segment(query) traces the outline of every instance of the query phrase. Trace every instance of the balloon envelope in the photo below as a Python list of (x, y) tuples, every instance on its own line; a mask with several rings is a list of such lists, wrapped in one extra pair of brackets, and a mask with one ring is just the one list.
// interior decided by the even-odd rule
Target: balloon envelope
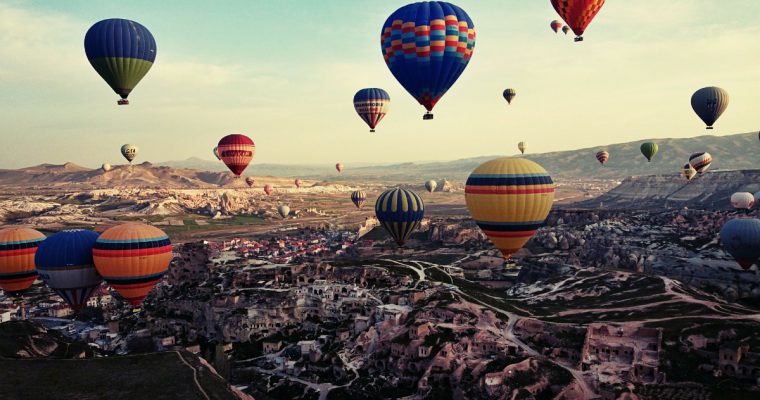
[(567, 35), (570, 30), (570, 28), (566, 25), (565, 24), (562, 28), (563, 33), (566, 35)]
[(382, 225), (393, 238), (399, 246), (403, 246), (406, 241), (417, 227), (424, 216), (424, 204), (422, 200), (415, 192), (403, 189), (397, 188), (386, 191), (380, 195), (376, 201), (375, 208), (376, 216)]
[(335, 165), (336, 171), (340, 173), (344, 169), (344, 165), (342, 163), (338, 163)]
[(587, 27), (597, 14), (604, 4), (606, 0), (551, 0), (552, 5), (556, 11), (569, 27), (576, 35), (576, 41), (581, 41), (584, 33)]
[(255, 184), (255, 179), (252, 177), (246, 177), (245, 181), (248, 186), (251, 187)]
[(521, 142), (518, 143), (518, 150), (522, 153), (520, 154), (524, 154), (527, 147), (526, 143), (521, 141)]
[(217, 150), (221, 159), (224, 163), (236, 176), (240, 176), (249, 164), (255, 153), (255, 143), (248, 137), (241, 134), (231, 134), (222, 138), (218, 144)]
[(563, 25), (560, 21), (556, 20), (555, 20), (550, 23), (550, 25), (551, 29), (556, 33), (558, 33), (560, 29)]
[(691, 155), (689, 159), (689, 164), (700, 174), (705, 173), (709, 168), (712, 162), (712, 158), (710, 154), (706, 152), (698, 152)]
[(648, 162), (651, 162), (652, 158), (657, 154), (658, 150), (658, 146), (656, 143), (652, 142), (646, 142), (641, 145), (640, 148), (641, 153), (647, 158)]
[(744, 218), (740, 218), (731, 220), (725, 223), (720, 232), (720, 240), (725, 251), (734, 257), (737, 262), (744, 270), (748, 270), (753, 264), (757, 263), (760, 256), (760, 220)]
[(125, 144), (120, 148), (121, 153), (126, 160), (131, 163), (137, 156), (139, 149), (135, 146), (131, 144)]
[(491, 160), (477, 167), (467, 179), (465, 191), (466, 203), (471, 216), (480, 228), (507, 259), (525, 245), (536, 232), (539, 227), (543, 226), (553, 203), (555, 186), (550, 176), (538, 163), (522, 158), (507, 157)]
[(374, 132), (377, 125), (389, 111), (390, 99), (389, 95), (385, 90), (377, 88), (366, 88), (358, 91), (355, 95), (353, 100), (355, 109), (357, 113), (365, 122), (370, 128), (370, 132)]
[(366, 200), (367, 197), (365, 192), (360, 190), (358, 190), (351, 193), (351, 199), (355, 206), (360, 209)]
[(706, 87), (696, 91), (691, 98), (691, 104), (694, 111), (706, 125), (706, 129), (713, 129), (713, 126), (726, 109), (729, 103), (729, 97), (728, 92), (721, 88), (717, 87)]
[(425, 182), (425, 186), (426, 190), (430, 193), (432, 193), (436, 190), (437, 186), (438, 186), (436, 181), (434, 180), (429, 180)]
[(86, 33), (84, 42), (85, 52), (90, 63), (95, 70), (122, 99), (118, 104), (128, 104), (127, 98), (135, 87), (151, 68), (155, 60), (157, 50), (155, 39), (146, 27), (134, 21), (123, 19), (107, 19), (95, 23)]
[(112, 170), (112, 166), (110, 164), (106, 163), (105, 163), (103, 165), (102, 163), (101, 170), (104, 172), (108, 172)]
[(94, 291), (98, 288), (103, 278), (98, 274), (93, 262), (93, 247), (100, 234), (93, 231), (85, 230), (64, 230), (50, 236), (39, 245), (35, 258), (39, 277), (74, 309), (80, 309), (84, 307)]
[(278, 208), (278, 212), (283, 218), (287, 217), (290, 213), (290, 207), (286, 205), (280, 205)]
[(302, 184), (302, 180), (299, 179), (295, 179), (294, 182), (294, 186), (295, 184), (296, 188), (300, 188)]
[(508, 103), (509, 104), (511, 104), (512, 100), (516, 97), (516, 92), (514, 89), (508, 88), (509, 89), (505, 89), (503, 93), (503, 96)]
[(263, 189), (266, 194), (270, 196), (273, 191), (273, 187), (271, 185), (267, 184), (268, 185), (265, 185)]
[(731, 204), (733, 208), (740, 209), (744, 209), (749, 210), (754, 206), (755, 200), (754, 195), (748, 192), (737, 192), (732, 195), (730, 199)]
[(0, 230), (0, 288), (7, 294), (13, 296), (20, 295), (31, 286), (37, 276), (35, 265), (35, 254), (39, 245), (45, 238), (43, 234), (33, 229), (16, 227), (11, 227)]
[(697, 175), (697, 171), (690, 165), (692, 164), (686, 163), (682, 168), (682, 176), (686, 178), (688, 182), (689, 181), (691, 180)]
[(609, 153), (606, 151), (600, 151), (596, 153), (596, 158), (598, 161), (602, 166), (606, 163), (609, 158)]
[(381, 50), (388, 68), (401, 85), (422, 105), (428, 110), (427, 120), (433, 116), (428, 114), (464, 71), (472, 56), (476, 39), (475, 25), (466, 12), (457, 6), (443, 1), (427, 1), (409, 4), (400, 8), (390, 15), (384, 24), (381, 33)]
[(126, 223), (108, 229), (100, 235), (93, 247), (93, 260), (98, 273), (126, 300), (134, 305), (139, 305), (142, 301), (166, 272), (172, 259), (172, 247), (168, 236), (161, 230), (155, 227), (140, 223)]

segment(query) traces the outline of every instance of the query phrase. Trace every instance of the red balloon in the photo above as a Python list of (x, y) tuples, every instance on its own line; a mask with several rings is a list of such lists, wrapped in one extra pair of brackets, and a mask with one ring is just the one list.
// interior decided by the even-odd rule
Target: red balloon
[(224, 137), (219, 141), (217, 150), (221, 159), (224, 163), (236, 176), (240, 176), (245, 169), (249, 164), (253, 157), (255, 152), (255, 143), (248, 137), (241, 134), (231, 134)]
[(576, 35), (575, 41), (583, 41), (582, 36), (588, 26), (605, 3), (605, 0), (551, 0), (551, 3), (557, 12), (572, 30)]
[(273, 191), (273, 187), (270, 185), (268, 184), (264, 186), (264, 191), (267, 195), (271, 195), (271, 194)]
[(344, 167), (342, 163), (337, 163), (335, 166), (336, 169), (339, 173), (342, 172), (342, 171)]
[(302, 181), (299, 179), (295, 179), (294, 183), (297, 188), (300, 188), (302, 184)]

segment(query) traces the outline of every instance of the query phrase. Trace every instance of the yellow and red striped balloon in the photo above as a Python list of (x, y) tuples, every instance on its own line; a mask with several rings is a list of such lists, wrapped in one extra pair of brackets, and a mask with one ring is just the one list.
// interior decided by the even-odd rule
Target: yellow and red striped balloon
[(489, 161), (476, 168), (467, 179), (465, 191), (466, 203), (471, 216), (482, 230), (507, 259), (525, 245), (528, 241), (545, 222), (554, 200), (555, 186), (550, 176), (538, 163), (522, 158), (505, 157)]
[(127, 223), (110, 228), (102, 233), (93, 247), (93, 259), (98, 273), (123, 297), (133, 305), (139, 305), (146, 296), (159, 281), (167, 270), (172, 258), (172, 247), (168, 236), (160, 229), (141, 223)]
[(15, 227), (0, 229), (0, 288), (9, 295), (18, 296), (32, 285), (37, 276), (35, 265), (35, 256), (38, 246), (46, 237), (35, 229)]

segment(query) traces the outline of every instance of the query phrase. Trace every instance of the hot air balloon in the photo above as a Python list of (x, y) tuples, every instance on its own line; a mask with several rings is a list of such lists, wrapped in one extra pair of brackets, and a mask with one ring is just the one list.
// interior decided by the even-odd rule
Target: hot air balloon
[(551, 0), (552, 5), (560, 16), (576, 35), (575, 42), (583, 41), (583, 35), (587, 27), (597, 14), (604, 4), (606, 0)]
[(290, 213), (290, 207), (286, 205), (280, 205), (278, 208), (278, 212), (281, 216), (282, 218), (286, 218)]
[(738, 209), (742, 209), (749, 210), (754, 206), (755, 200), (754, 195), (748, 192), (737, 192), (732, 195), (730, 199), (731, 204), (734, 208)]
[(224, 163), (236, 176), (240, 176), (249, 164), (255, 153), (255, 143), (248, 137), (241, 134), (231, 134), (222, 138), (218, 144), (217, 150), (221, 159)]
[(596, 153), (596, 158), (601, 165), (604, 166), (604, 165), (607, 161), (609, 158), (609, 153), (606, 151), (603, 150)]
[(689, 162), (692, 167), (700, 174), (705, 173), (709, 168), (712, 162), (712, 158), (710, 154), (706, 152), (700, 152), (694, 153), (689, 157)]
[(335, 167), (337, 171), (337, 172), (341, 173), (344, 168), (344, 165), (341, 163), (336, 163)]
[(399, 188), (384, 191), (376, 200), (375, 209), (376, 217), (389, 234), (392, 236), (399, 246), (403, 246), (406, 241), (417, 227), (424, 216), (424, 204), (421, 198), (415, 192)]
[(266, 194), (270, 196), (273, 191), (273, 187), (271, 185), (267, 184), (268, 185), (265, 185), (263, 189)]
[(390, 15), (383, 26), (381, 34), (381, 48), (385, 61), (391, 72), (399, 82), (427, 111), (422, 119), (433, 119), (431, 112), (436, 104), (455, 82), (465, 69), (473, 54), (476, 38), (474, 24), (465, 11), (455, 5), (441, 1), (426, 1), (409, 4), (400, 8)]
[(555, 20), (550, 23), (550, 25), (551, 29), (556, 33), (558, 33), (560, 29), (563, 25), (560, 21), (556, 20)]
[(112, 170), (112, 166), (110, 164), (106, 163), (104, 163), (103, 165), (102, 163), (101, 169), (104, 173)]
[(465, 191), (465, 200), (471, 216), (480, 228), (507, 259), (525, 245), (536, 232), (539, 227), (543, 226), (553, 203), (555, 188), (553, 181), (546, 171), (538, 163), (522, 158), (506, 157), (489, 161), (477, 167), (467, 179)]
[(725, 251), (729, 253), (745, 271), (750, 269), (753, 264), (757, 263), (760, 258), (760, 220), (744, 218), (730, 220), (724, 224), (720, 232), (720, 239)]
[(93, 293), (103, 280), (95, 268), (93, 260), (93, 247), (100, 234), (86, 230), (63, 230), (49, 237), (39, 245), (35, 258), (36, 267), (40, 278), (75, 310), (83, 308)]
[(300, 188), (302, 184), (302, 180), (300, 179), (296, 179), (295, 178), (294, 183), (296, 187), (296, 188)]
[(246, 177), (245, 181), (248, 186), (250, 187), (254, 186), (255, 182), (255, 180), (254, 178), (249, 176), (250, 177)]
[(168, 236), (158, 228), (140, 223), (125, 223), (108, 229), (100, 235), (93, 247), (93, 260), (98, 273), (126, 300), (137, 307), (151, 290), (161, 279), (167, 270), (172, 258), (172, 247)]
[(215, 146), (213, 149), (213, 153), (215, 157), (219, 160), (221, 160), (221, 158), (218, 151), (218, 146)]
[(691, 104), (694, 111), (706, 125), (706, 129), (713, 129), (714, 124), (726, 109), (729, 103), (729, 97), (728, 92), (721, 88), (717, 87), (706, 87), (696, 91), (691, 98)]
[(567, 35), (570, 30), (570, 28), (566, 25), (565, 24), (562, 28), (563, 33), (566, 35)]
[(129, 104), (127, 98), (131, 92), (150, 69), (155, 60), (157, 50), (155, 40), (147, 28), (137, 22), (124, 19), (107, 19), (95, 23), (86, 33), (84, 42), (85, 52), (90, 63), (96, 71), (121, 98), (118, 102), (119, 106)]
[(353, 192), (352, 191), (351, 198), (352, 202), (354, 203), (357, 208), (361, 209), (361, 208), (363, 204), (366, 200), (366, 194), (364, 191), (358, 190)]
[(656, 143), (652, 142), (646, 142), (641, 145), (640, 148), (641, 153), (647, 158), (648, 162), (651, 162), (651, 159), (657, 154), (658, 150), (658, 146)]
[(514, 89), (508, 88), (503, 91), (503, 96), (508, 103), (509, 104), (511, 104), (512, 100), (516, 97), (516, 92)]
[(37, 276), (34, 259), (39, 245), (45, 238), (43, 234), (33, 229), (16, 227), (11, 227), (0, 230), (0, 288), (9, 296), (19, 296), (32, 285)]
[(135, 146), (131, 144), (125, 144), (120, 149), (121, 153), (126, 160), (131, 164), (132, 162), (137, 156), (139, 149)]
[(522, 141), (518, 143), (518, 150), (522, 153), (520, 154), (524, 154), (526, 149), (527, 149), (527, 146), (525, 142)]
[(697, 171), (690, 165), (692, 164), (686, 163), (682, 168), (682, 170), (681, 175), (687, 179), (687, 181), (691, 181), (697, 174)]
[(355, 95), (353, 100), (355, 109), (357, 113), (365, 122), (370, 128), (370, 132), (374, 132), (377, 125), (389, 111), (390, 98), (387, 92), (382, 89), (376, 88), (366, 88), (358, 91)]
[(434, 180), (429, 180), (425, 182), (425, 187), (429, 193), (433, 193), (436, 190), (437, 186), (438, 186), (436, 181)]

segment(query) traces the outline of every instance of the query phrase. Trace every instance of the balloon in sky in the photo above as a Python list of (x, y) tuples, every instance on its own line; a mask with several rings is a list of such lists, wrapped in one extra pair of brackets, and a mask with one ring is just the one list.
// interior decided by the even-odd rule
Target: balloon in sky
[(127, 98), (135, 87), (151, 68), (155, 60), (157, 50), (155, 40), (147, 28), (137, 22), (124, 19), (107, 19), (95, 23), (86, 33), (84, 42), (85, 52), (90, 63), (96, 71), (121, 98), (118, 102), (119, 106), (129, 104)]
[(436, 190), (437, 186), (437, 182), (434, 180), (429, 180), (425, 182), (425, 187), (429, 193), (433, 193)]
[(290, 207), (286, 205), (280, 205), (278, 208), (278, 212), (281, 216), (282, 218), (286, 218), (290, 213)]
[(646, 142), (641, 145), (640, 148), (641, 153), (647, 158), (648, 162), (651, 162), (652, 158), (657, 154), (658, 150), (658, 146), (656, 143), (652, 142)]
[(697, 171), (690, 165), (692, 164), (686, 163), (682, 168), (682, 173), (681, 171), (682, 176), (686, 178), (688, 180), (686, 181), (690, 181), (697, 175)]
[(93, 260), (93, 247), (99, 235), (95, 231), (83, 230), (63, 230), (49, 237), (40, 244), (36, 253), (35, 260), (39, 277), (74, 309), (81, 309), (86, 305), (87, 301), (102, 282), (102, 278), (95, 268)]
[(603, 150), (596, 153), (596, 158), (598, 161), (602, 166), (606, 163), (609, 158), (609, 152)]
[(550, 25), (551, 29), (556, 33), (558, 33), (560, 29), (563, 25), (560, 21), (556, 20), (555, 20), (550, 23)]
[(337, 171), (337, 172), (341, 173), (344, 168), (344, 165), (341, 163), (336, 163), (335, 167)]
[(748, 192), (737, 192), (732, 195), (730, 199), (731, 204), (733, 208), (740, 209), (744, 209), (749, 210), (754, 206), (755, 200), (754, 195)]
[(705, 173), (709, 168), (712, 162), (712, 158), (710, 154), (706, 152), (697, 152), (699, 153), (694, 153), (690, 156), (689, 161), (690, 165), (700, 174)]
[(300, 188), (302, 184), (302, 180), (300, 179), (296, 179), (295, 178), (294, 183), (296, 187), (296, 188)]
[(355, 95), (353, 100), (355, 109), (358, 114), (370, 128), (370, 132), (374, 132), (377, 125), (389, 111), (390, 99), (389, 95), (385, 90), (377, 88), (366, 88), (358, 91)]
[(219, 160), (221, 160), (221, 158), (218, 151), (218, 146), (215, 146), (213, 149), (213, 153), (215, 157)]
[(224, 163), (236, 176), (240, 176), (249, 164), (255, 153), (255, 143), (248, 137), (241, 134), (231, 134), (222, 138), (218, 143), (217, 150), (221, 159)]
[(263, 189), (266, 194), (270, 196), (273, 191), (273, 187), (271, 185), (267, 184), (268, 185), (265, 185)]
[(140, 223), (126, 223), (109, 228), (100, 235), (93, 247), (93, 260), (98, 273), (126, 300), (134, 305), (139, 305), (151, 290), (161, 279), (167, 270), (172, 258), (172, 247), (168, 236), (158, 228)]
[(729, 103), (729, 97), (728, 92), (721, 88), (715, 87), (706, 87), (696, 91), (691, 98), (691, 104), (694, 111), (702, 120), (707, 125), (706, 129), (713, 129), (714, 124), (726, 109)]
[(507, 157), (491, 160), (477, 167), (466, 180), (465, 199), (471, 216), (480, 228), (507, 259), (525, 245), (528, 241), (545, 222), (554, 200), (555, 186), (550, 176), (538, 163), (522, 158)]
[(720, 240), (725, 251), (731, 255), (744, 270), (748, 270), (753, 264), (757, 263), (760, 256), (760, 220), (745, 218), (740, 218), (731, 220), (725, 223), (720, 232)]
[(570, 30), (570, 28), (566, 25), (565, 24), (562, 28), (563, 33), (566, 35), (567, 35)]
[(249, 176), (250, 177), (246, 177), (245, 181), (248, 186), (251, 187), (255, 184), (255, 180), (254, 178)]
[(352, 192), (351, 197), (352, 202), (354, 203), (356, 207), (360, 209), (365, 201), (367, 197), (365, 192), (360, 190), (359, 190)]
[(508, 103), (509, 104), (511, 104), (512, 100), (514, 99), (516, 95), (516, 91), (512, 88), (508, 88), (503, 91), (503, 96)]
[(522, 153), (520, 154), (524, 154), (526, 149), (527, 149), (527, 146), (525, 142), (522, 141), (518, 143), (518, 150)]
[(0, 287), (7, 295), (18, 296), (31, 286), (37, 275), (34, 259), (39, 245), (45, 238), (43, 234), (33, 229), (13, 227), (0, 230)]
[(403, 246), (406, 241), (417, 227), (424, 216), (424, 204), (422, 200), (415, 192), (398, 188), (385, 191), (379, 196), (375, 205), (375, 211), (377, 219), (393, 238), (399, 246)]
[(131, 163), (137, 156), (139, 149), (135, 146), (131, 144), (124, 144), (121, 148), (121, 153), (126, 160)]
[(552, 5), (560, 16), (573, 31), (576, 35), (575, 41), (578, 42), (583, 40), (582, 36), (590, 23), (594, 18), (605, 3), (605, 0), (551, 0)]
[(390, 15), (383, 26), (381, 34), (381, 50), (388, 68), (401, 85), (428, 111), (422, 119), (433, 119), (431, 112), (436, 104), (455, 82), (465, 69), (473, 54), (476, 38), (474, 23), (464, 10), (455, 5), (441, 1), (426, 1), (409, 4), (400, 8)]
[(112, 170), (112, 166), (110, 164), (106, 163), (105, 163), (103, 165), (102, 163), (101, 170), (104, 172), (108, 172)]

